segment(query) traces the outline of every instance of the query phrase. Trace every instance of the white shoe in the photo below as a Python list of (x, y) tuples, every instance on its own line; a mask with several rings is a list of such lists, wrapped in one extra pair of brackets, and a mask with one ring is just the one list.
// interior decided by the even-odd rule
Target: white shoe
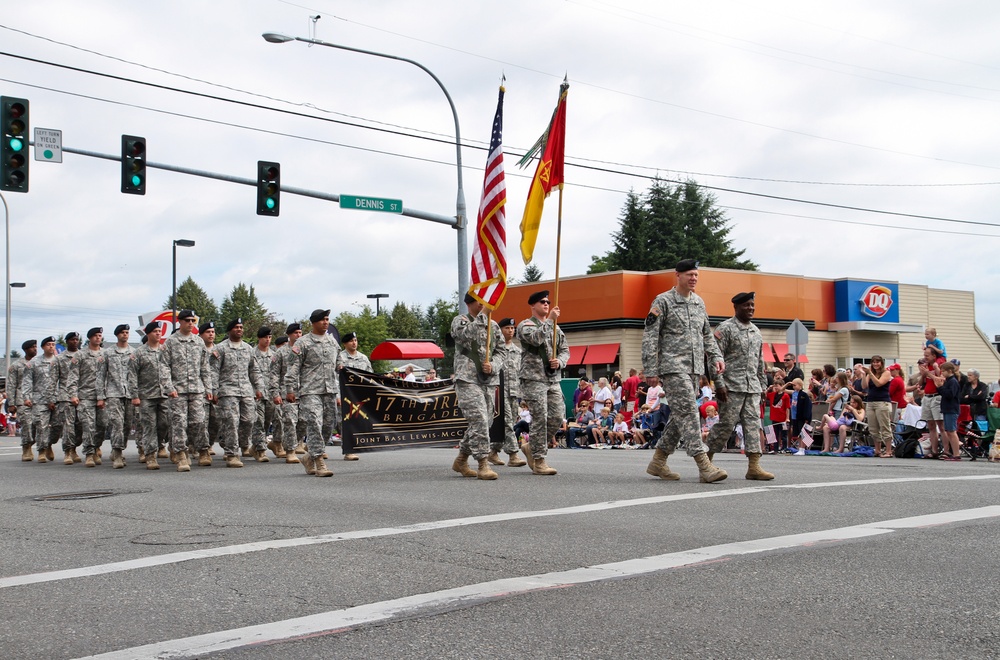
[(800, 448), (797, 452), (796, 452), (793, 454), (797, 456), (801, 456), (805, 455), (805, 450)]

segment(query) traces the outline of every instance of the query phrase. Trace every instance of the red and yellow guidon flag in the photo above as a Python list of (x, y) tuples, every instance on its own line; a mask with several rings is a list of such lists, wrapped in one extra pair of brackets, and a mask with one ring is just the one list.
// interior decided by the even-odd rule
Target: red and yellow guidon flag
[(565, 128), (566, 118), (566, 101), (569, 84), (564, 81), (561, 86), (559, 100), (548, 129), (520, 163), (527, 163), (538, 149), (542, 149), (542, 155), (538, 163), (530, 188), (520, 227), (522, 236), (520, 246), (522, 257), (525, 264), (531, 262), (540, 224), (545, 199), (555, 187), (562, 189), (563, 184)]

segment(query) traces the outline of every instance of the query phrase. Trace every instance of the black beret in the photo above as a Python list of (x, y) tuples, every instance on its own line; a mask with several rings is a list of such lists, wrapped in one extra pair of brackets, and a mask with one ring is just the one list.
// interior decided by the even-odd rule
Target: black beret
[(743, 292), (739, 293), (732, 297), (731, 302), (735, 305), (742, 304), (749, 301), (754, 300), (755, 296), (755, 292), (751, 291), (752, 292)]
[(130, 330), (130, 325), (126, 324), (120, 324), (115, 327), (113, 334), (117, 336), (121, 332)]
[(309, 318), (310, 322), (315, 322), (320, 321), (329, 316), (331, 310), (315, 309), (311, 314)]
[(103, 327), (93, 327), (87, 331), (87, 338), (88, 340), (92, 338), (98, 334), (103, 334)]
[(276, 338), (275, 342), (275, 346), (280, 346), (288, 342), (289, 340), (287, 336), (283, 335)]
[(65, 335), (65, 340), (68, 341), (72, 339), (79, 339), (80, 337), (79, 333), (74, 331), (71, 331)]
[(144, 335), (140, 340), (142, 344), (146, 344), (148, 341), (148, 335)]
[(182, 320), (190, 318), (196, 318), (196, 315), (194, 311), (189, 309), (185, 309), (178, 312), (178, 317), (177, 315), (178, 320)]
[(203, 334), (210, 329), (214, 329), (215, 327), (214, 321), (209, 321), (202, 323), (199, 327), (199, 334)]
[(159, 322), (155, 321), (150, 321), (152, 322), (147, 323), (143, 330), (147, 334), (154, 331), (159, 330), (161, 326), (160, 326)]
[(469, 293), (464, 294), (463, 302), (468, 305), (472, 303), (477, 302), (477, 299)]
[(30, 348), (37, 346), (37, 340), (31, 339), (22, 343), (22, 350), (27, 350)]
[(549, 290), (543, 290), (534, 293), (529, 296), (528, 301), (528, 305), (533, 305), (545, 298), (549, 295)]
[(679, 273), (687, 272), (693, 270), (697, 270), (699, 266), (699, 262), (694, 259), (683, 259), (676, 264), (675, 271)]
[(514, 319), (510, 317), (502, 319), (497, 325), (502, 328), (505, 327), (513, 327), (516, 325)]
[(357, 339), (357, 332), (349, 332), (342, 336), (342, 342), (345, 343)]
[(42, 339), (40, 343), (44, 346), (44, 344), (49, 343), (55, 343), (56, 340), (54, 336), (48, 336), (43, 339)]
[(267, 337), (272, 335), (272, 332), (270, 328), (266, 326), (263, 326), (258, 329), (257, 334), (257, 338), (262, 338)]
[(291, 334), (300, 330), (301, 330), (301, 324), (297, 322), (288, 325), (286, 329), (286, 334)]
[(226, 329), (227, 332), (232, 331), (236, 325), (242, 325), (243, 323), (241, 318), (237, 317), (237, 318), (232, 320), (227, 324)]

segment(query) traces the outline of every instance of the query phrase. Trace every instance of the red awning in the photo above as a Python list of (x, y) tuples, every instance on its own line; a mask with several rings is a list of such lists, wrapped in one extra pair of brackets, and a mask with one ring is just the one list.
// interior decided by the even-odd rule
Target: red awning
[(799, 355), (796, 361), (800, 364), (807, 364), (810, 362), (809, 361), (806, 355)]
[(582, 363), (588, 365), (596, 365), (613, 364), (618, 353), (620, 343), (614, 343), (612, 344), (604, 344), (590, 345), (587, 349), (586, 355)]
[(370, 356), (370, 360), (406, 360), (428, 358), (443, 358), (444, 354), (441, 348), (434, 342), (427, 340), (394, 339), (385, 341), (374, 348)]
[(789, 344), (784, 344), (774, 343), (772, 345), (778, 362), (782, 362), (785, 354), (789, 352)]
[(773, 361), (772, 349), (769, 343), (765, 342), (762, 345), (762, 354), (764, 362), (769, 362)]
[(584, 355), (587, 349), (587, 346), (569, 346), (570, 354), (567, 366), (574, 366), (582, 364), (583, 362)]

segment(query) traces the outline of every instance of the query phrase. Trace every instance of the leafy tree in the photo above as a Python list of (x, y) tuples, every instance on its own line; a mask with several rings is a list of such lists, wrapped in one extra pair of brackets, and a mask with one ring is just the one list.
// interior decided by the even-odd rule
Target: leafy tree
[(439, 298), (428, 307), (424, 315), (424, 322), (422, 328), (422, 337), (436, 342), (443, 349), (444, 357), (439, 364), (440, 370), (438, 375), (450, 374), (454, 364), (454, 346), (447, 346), (446, 335), (450, 330), (452, 321), (459, 312), (458, 296), (456, 292), (450, 301)]
[(540, 281), (544, 275), (540, 268), (532, 262), (526, 265), (520, 284), (521, 283), (528, 283)]
[[(242, 318), (244, 330), (244, 340), (255, 345), (257, 340), (256, 334), (259, 327), (270, 324), (272, 316), (258, 299), (252, 284), (248, 287), (240, 281), (223, 301), (219, 311), (220, 317), (219, 319), (223, 333), (226, 324), (233, 319)], [(218, 334), (222, 333), (217, 329)]]
[[(375, 315), (369, 305), (364, 305), (360, 313), (341, 312), (332, 321), (342, 335), (348, 332), (356, 332), (358, 336), (358, 350), (366, 355), (370, 355), (376, 346), (385, 340), (391, 334), (387, 329), (387, 314)], [(381, 361), (372, 362), (372, 367), (375, 373), (383, 373), (391, 367), (387, 361)]]
[(388, 336), (392, 338), (421, 338), (422, 311), (420, 306), (415, 304), (408, 307), (402, 302), (397, 302), (391, 310), (385, 314)]
[[(215, 303), (201, 287), (190, 276), (177, 287), (177, 309), (192, 309), (201, 320), (219, 320), (219, 311)], [(171, 298), (169, 294), (162, 308), (171, 310)]]
[(642, 198), (630, 190), (620, 218), (620, 228), (612, 235), (613, 249), (602, 256), (593, 255), (589, 273), (624, 270), (650, 271), (668, 269), (684, 258), (696, 258), (705, 266), (745, 270), (756, 270), (758, 265), (748, 259), (741, 259), (746, 250), (735, 250), (728, 237), (730, 230), (729, 221), (722, 210), (717, 207), (714, 195), (702, 191), (693, 180), (674, 186), (656, 179)]
[(13, 348), (10, 352), (10, 355), (11, 359), (17, 359), (23, 356), (21, 354), (18, 350), (14, 349)]

